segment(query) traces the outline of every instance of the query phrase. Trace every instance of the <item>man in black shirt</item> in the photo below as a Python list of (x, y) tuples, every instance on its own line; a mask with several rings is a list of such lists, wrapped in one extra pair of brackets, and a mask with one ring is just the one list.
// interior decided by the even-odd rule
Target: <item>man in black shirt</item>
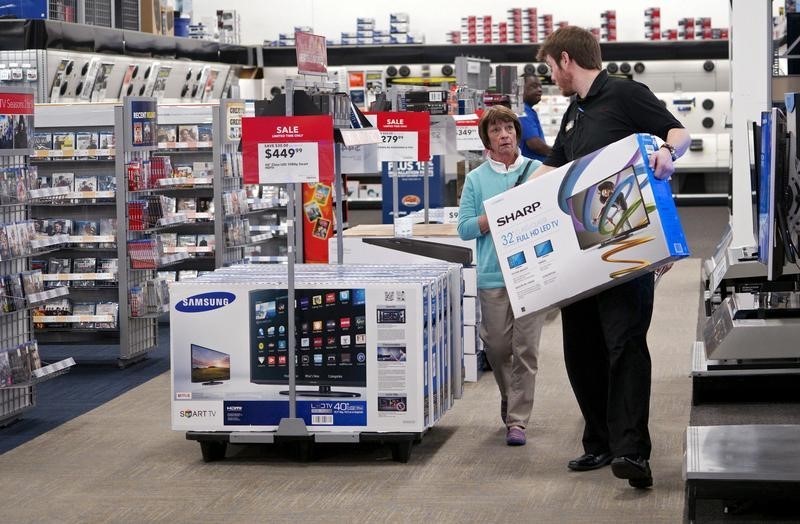
[[(583, 441), (585, 454), (569, 462), (568, 468), (578, 471), (592, 470), (611, 464), (614, 475), (627, 480), (632, 487), (649, 488), (653, 482), (649, 463), (651, 444), (648, 427), (651, 374), (651, 363), (646, 338), (652, 314), (654, 291), (654, 274), (649, 273), (562, 308), (562, 320), (566, 369), (585, 422)], [(690, 135), (645, 85), (628, 79), (612, 78), (603, 70), (599, 43), (590, 32), (571, 26), (560, 29), (548, 37), (539, 49), (537, 59), (546, 61), (562, 94), (574, 97), (564, 116), (550, 156), (533, 175), (538, 176), (634, 133), (651, 133), (666, 142), (648, 159), (657, 179), (668, 179), (674, 171), (673, 162), (685, 152), (690, 142)]]

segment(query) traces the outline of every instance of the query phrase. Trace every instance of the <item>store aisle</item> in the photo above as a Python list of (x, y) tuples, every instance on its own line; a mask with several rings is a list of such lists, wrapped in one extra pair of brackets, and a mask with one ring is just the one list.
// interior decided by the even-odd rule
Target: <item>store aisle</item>
[(689, 418), (691, 386), (688, 375), (698, 299), (699, 259), (680, 261), (660, 282), (650, 341), (654, 366), (651, 418), (655, 488), (637, 492), (612, 476), (609, 468), (585, 473), (568, 472), (566, 462), (580, 453), (581, 422), (562, 364), (559, 320), (548, 323), (543, 333), (541, 367), (528, 446), (512, 448), (505, 445), (499, 415), (499, 398), (491, 376), (486, 373), (478, 383), (467, 385), (465, 395), (413, 451), (409, 464), (393, 463), (389, 448), (338, 446), (319, 449), (317, 460), (308, 464), (294, 461), (288, 451), (280, 448), (232, 446), (224, 463), (203, 464), (198, 444), (169, 429), (169, 375), (165, 373), (119, 397), (0, 456), (0, 470), (10, 482), (3, 483), (5, 500), (31, 500), (31, 493), (44, 504), (8, 504), (3, 513), (9, 522), (290, 522), (366, 521), (371, 522), (678, 522), (683, 512), (682, 441)]

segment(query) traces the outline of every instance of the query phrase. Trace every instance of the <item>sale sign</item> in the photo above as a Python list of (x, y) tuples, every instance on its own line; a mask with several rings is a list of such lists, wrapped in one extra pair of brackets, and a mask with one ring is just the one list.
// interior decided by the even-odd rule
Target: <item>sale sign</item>
[(303, 74), (327, 74), (327, 60), (326, 37), (298, 31), (295, 34), (295, 44), (298, 69), (298, 73)]
[(305, 183), (318, 181), (330, 183), (334, 177), (334, 146), (333, 119), (329, 114), (321, 116), (271, 117), (250, 117), (242, 119), (242, 147), (245, 184)]
[(425, 112), (382, 112), (376, 114), (376, 123), (381, 135), (381, 141), (378, 145), (378, 153), (380, 161), (430, 161), (430, 114)]
[(480, 138), (478, 129), (480, 118), (478, 115), (472, 114), (470, 115), (453, 115), (456, 125), (456, 147), (458, 151), (481, 151), (485, 148)]

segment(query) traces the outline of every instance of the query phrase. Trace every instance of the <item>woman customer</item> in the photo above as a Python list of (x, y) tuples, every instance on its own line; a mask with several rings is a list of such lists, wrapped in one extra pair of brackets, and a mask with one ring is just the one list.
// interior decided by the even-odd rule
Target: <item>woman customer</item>
[(488, 152), (485, 162), (467, 175), (460, 200), (458, 231), (463, 240), (476, 239), (477, 255), (478, 290), (481, 313), (480, 336), (487, 348), (487, 357), (491, 366), (501, 395), (501, 417), (507, 429), (506, 443), (512, 447), (526, 444), (525, 430), (528, 425), (533, 405), (536, 373), (538, 369), (538, 345), (545, 314), (530, 314), (517, 319), (514, 318), (484, 208), (484, 201), (520, 184), (542, 163), (522, 157), (520, 150), (521, 126), (516, 114), (504, 106), (492, 106), (484, 112), (479, 124), (479, 135)]

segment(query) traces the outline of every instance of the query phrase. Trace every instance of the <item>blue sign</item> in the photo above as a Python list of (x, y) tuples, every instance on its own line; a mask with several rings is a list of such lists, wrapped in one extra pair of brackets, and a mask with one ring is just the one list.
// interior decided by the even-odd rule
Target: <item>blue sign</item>
[[(296, 416), (304, 421), (307, 426), (367, 426), (366, 401), (339, 400), (333, 399), (312, 401), (296, 400)], [(289, 400), (266, 400), (264, 401), (224, 401), (224, 424), (230, 426), (276, 426), (280, 423), (281, 419), (289, 416)]]
[(130, 120), (131, 147), (157, 147), (157, 103), (155, 99), (137, 100), (135, 99), (130, 101)]
[[(424, 180), (422, 170), (423, 163), (416, 161), (400, 161), (395, 163), (399, 176), (398, 182), (399, 190), (398, 214), (400, 218), (413, 212), (424, 209)], [(442, 156), (436, 154), (429, 163), (429, 208), (443, 207), (444, 203), (445, 186)], [(382, 162), (382, 217), (383, 223), (393, 223), (393, 186), (392, 179), (389, 175), (390, 162)]]
[(226, 306), (235, 301), (236, 297), (233, 293), (225, 292), (209, 292), (184, 298), (175, 305), (175, 310), (186, 313), (195, 313), (211, 311)]

